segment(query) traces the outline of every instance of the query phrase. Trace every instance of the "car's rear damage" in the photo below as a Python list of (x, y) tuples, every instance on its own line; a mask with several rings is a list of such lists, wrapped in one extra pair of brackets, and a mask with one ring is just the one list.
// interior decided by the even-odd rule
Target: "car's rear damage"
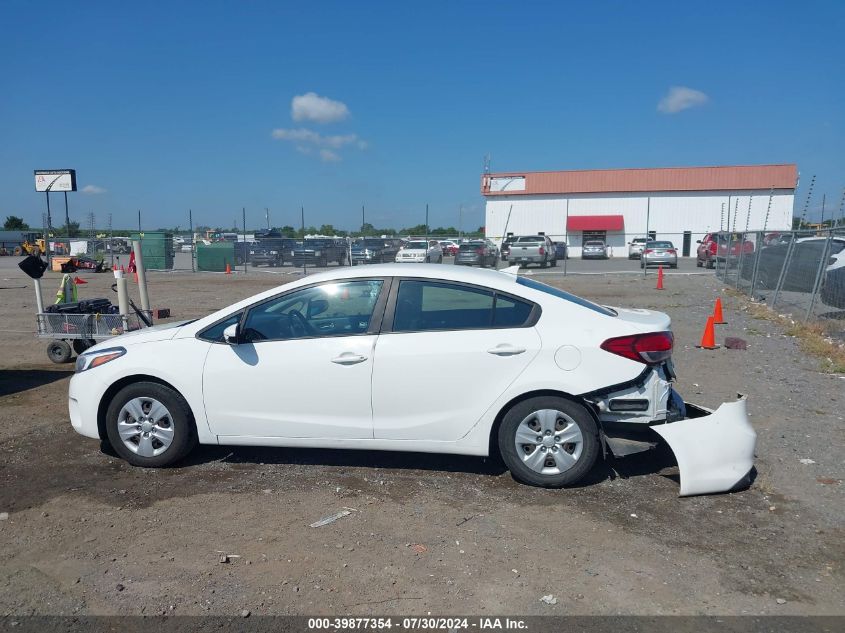
[(584, 399), (591, 404), (601, 424), (604, 442), (615, 457), (622, 457), (654, 449), (661, 439), (669, 446), (677, 461), (680, 474), (680, 496), (725, 492), (740, 487), (746, 482), (752, 469), (757, 436), (748, 419), (745, 398), (741, 397), (735, 402), (723, 404), (715, 411), (684, 401), (671, 385), (675, 375), (669, 361), (645, 371), (629, 384), (584, 395)]

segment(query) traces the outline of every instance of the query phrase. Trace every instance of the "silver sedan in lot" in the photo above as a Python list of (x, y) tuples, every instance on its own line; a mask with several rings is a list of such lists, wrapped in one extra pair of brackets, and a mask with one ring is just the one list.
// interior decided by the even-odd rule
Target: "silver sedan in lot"
[(650, 265), (662, 265), (677, 269), (678, 263), (678, 259), (677, 250), (671, 241), (649, 241), (644, 246), (641, 257), (641, 268), (645, 268)]

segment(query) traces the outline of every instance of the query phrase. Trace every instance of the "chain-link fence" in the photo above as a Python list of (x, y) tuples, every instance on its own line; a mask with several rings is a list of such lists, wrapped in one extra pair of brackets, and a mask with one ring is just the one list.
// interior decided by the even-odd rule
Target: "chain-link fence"
[(800, 321), (839, 321), (845, 319), (845, 227), (784, 232), (726, 232), (715, 234), (712, 239), (700, 245), (700, 252), (705, 253), (705, 265), (716, 268), (716, 274), (727, 284), (779, 311), (791, 314), (793, 319)]

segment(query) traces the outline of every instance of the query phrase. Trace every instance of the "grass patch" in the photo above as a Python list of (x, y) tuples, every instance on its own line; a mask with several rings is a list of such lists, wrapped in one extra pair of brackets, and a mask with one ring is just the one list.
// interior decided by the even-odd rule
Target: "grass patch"
[(838, 342), (832, 338), (828, 329), (829, 325), (815, 322), (803, 323), (798, 322), (787, 315), (780, 314), (763, 304), (749, 301), (747, 297), (741, 293), (728, 291), (728, 294), (743, 301), (746, 311), (752, 318), (771, 322), (781, 327), (786, 335), (794, 337), (803, 351), (819, 360), (821, 371), (834, 374), (845, 374), (845, 344)]

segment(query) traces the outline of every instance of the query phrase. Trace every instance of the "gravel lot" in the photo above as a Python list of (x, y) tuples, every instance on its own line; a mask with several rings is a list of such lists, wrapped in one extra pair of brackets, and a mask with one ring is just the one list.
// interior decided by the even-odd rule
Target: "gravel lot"
[[(155, 471), (133, 469), (73, 432), (67, 419), (66, 396), (70, 367), (52, 365), (45, 356), (46, 342), (33, 338), (34, 298), (28, 280), (15, 268), (16, 258), (0, 259), (0, 337), (5, 351), (0, 373), (0, 614), (241, 614), (426, 614), (511, 613), (534, 614), (845, 614), (843, 603), (843, 378), (818, 372), (818, 360), (806, 356), (770, 322), (748, 317), (741, 300), (722, 295), (728, 325), (720, 326), (718, 338), (733, 334), (749, 340), (749, 350), (695, 350), (706, 315), (722, 289), (712, 274), (669, 274), (664, 292), (654, 291), (654, 278), (630, 274), (562, 276), (542, 272), (542, 279), (604, 303), (660, 309), (672, 315), (681, 395), (711, 408), (744, 392), (758, 437), (757, 477), (749, 489), (737, 493), (678, 499), (675, 464), (666, 451), (606, 462), (584, 486), (559, 492), (522, 487), (492, 461), (466, 457), (322, 450), (201, 448), (181, 467)], [(150, 293), (155, 306), (171, 308), (175, 318), (197, 317), (285, 280), (285, 276), (250, 274), (150, 274)], [(88, 275), (83, 296), (110, 296), (111, 275)], [(355, 508), (348, 516), (318, 529), (308, 524), (346, 508)], [(58, 286), (58, 275), (50, 274), (44, 283), (47, 296)], [(549, 593), (558, 600), (553, 606), (539, 600)]]

